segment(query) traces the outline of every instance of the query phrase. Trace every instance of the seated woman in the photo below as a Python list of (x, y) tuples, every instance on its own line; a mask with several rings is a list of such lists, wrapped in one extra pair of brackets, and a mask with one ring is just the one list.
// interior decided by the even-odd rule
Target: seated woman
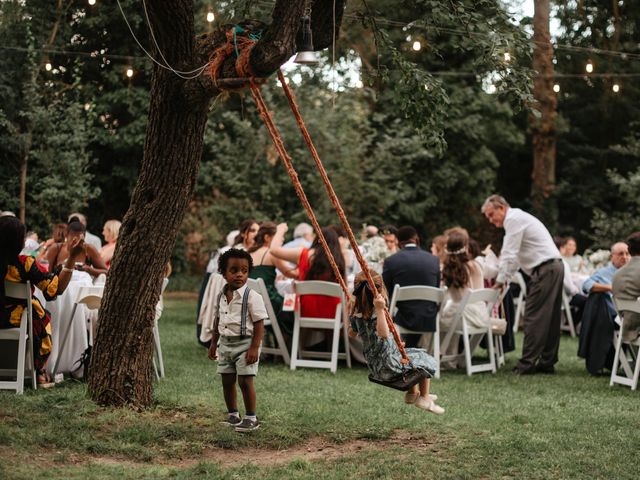
[(66, 230), (67, 225), (64, 223), (58, 223), (53, 226), (52, 233), (52, 237), (43, 242), (38, 255), (36, 259), (39, 263), (47, 263), (47, 253), (49, 248), (54, 244), (59, 243), (63, 243), (64, 241)]
[[(481, 266), (469, 256), (469, 236), (461, 228), (449, 232), (445, 251), (445, 258), (442, 273), (442, 281), (448, 288), (445, 302), (440, 321), (443, 331), (447, 331), (451, 327), (460, 303), (469, 289), (484, 289), (484, 281)], [(489, 325), (489, 317), (484, 301), (471, 304), (467, 304), (463, 313), (463, 318), (469, 326), (482, 327)], [(458, 335), (453, 335), (449, 344), (448, 351), (443, 353), (449, 355), (458, 354)]]
[(75, 269), (86, 272), (93, 277), (107, 272), (107, 268), (97, 249), (91, 245), (84, 243), (84, 235), (86, 231), (86, 227), (78, 221), (73, 221), (67, 225), (66, 235), (66, 239), (64, 243), (56, 243), (49, 248), (47, 254), (47, 259), (49, 263), (49, 272), (59, 272), (62, 265), (70, 256), (70, 245), (74, 244), (79, 239), (83, 240), (83, 251), (79, 254), (75, 260)]
[[(317, 236), (309, 249), (303, 247), (283, 248), (282, 244), (286, 230), (284, 226), (277, 230), (271, 242), (271, 253), (274, 257), (297, 264), (298, 270), (298, 280), (319, 280), (337, 283), (337, 279), (332, 269), (327, 256)], [(341, 302), (339, 298), (322, 295), (306, 295), (301, 297), (300, 302), (302, 316), (321, 318), (335, 318), (336, 306)], [(334, 228), (326, 227), (321, 229), (341, 274), (345, 277), (345, 262), (337, 234)]]
[[(15, 328), (20, 326), (22, 313), (26, 306), (26, 301), (14, 299), (5, 296), (4, 281), (19, 283), (30, 282), (32, 286), (39, 288), (47, 301), (52, 300), (64, 292), (71, 278), (75, 263), (84, 253), (84, 243), (82, 238), (78, 236), (73, 237), (67, 245), (68, 255), (59, 274), (48, 272), (38, 265), (33, 257), (19, 255), (24, 243), (25, 227), (16, 217), (0, 217), (0, 280), (0, 328)], [(42, 306), (37, 298), (32, 299), (34, 361), (38, 385), (45, 387), (53, 386), (45, 371), (45, 366), (52, 349), (50, 315)]]
[(119, 232), (121, 226), (121, 222), (117, 220), (108, 220), (104, 225), (102, 234), (105, 240), (105, 243), (100, 250), (100, 255), (106, 266), (109, 267), (113, 257)]
[(281, 271), (284, 275), (293, 278), (293, 273), (288, 263), (272, 255), (270, 249), (272, 240), (278, 229), (286, 231), (287, 225), (283, 223), (277, 226), (272, 222), (263, 222), (257, 233), (253, 246), (248, 249), (253, 261), (253, 268), (249, 274), (249, 277), (255, 279), (262, 278), (268, 291), (270, 300), (280, 326), (284, 333), (291, 336), (293, 329), (293, 317), (291, 312), (282, 312), (283, 298), (278, 292), (275, 285), (276, 275), (276, 268)]

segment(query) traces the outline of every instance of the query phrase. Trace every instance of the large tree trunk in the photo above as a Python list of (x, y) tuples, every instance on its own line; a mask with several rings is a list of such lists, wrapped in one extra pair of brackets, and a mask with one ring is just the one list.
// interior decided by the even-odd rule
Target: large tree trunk
[[(204, 75), (192, 80), (183, 80), (172, 72), (155, 65), (152, 76), (151, 97), (143, 160), (129, 209), (124, 218), (100, 310), (98, 331), (90, 365), (89, 394), (98, 404), (148, 406), (152, 401), (152, 332), (156, 304), (159, 299), (163, 271), (169, 259), (185, 211), (192, 195), (202, 150), (209, 100), (216, 92), (210, 78)], [(172, 67), (184, 71), (206, 63), (209, 53), (224, 41), (224, 33), (219, 31), (199, 37), (196, 45), (193, 28), (192, 0), (156, 0), (147, 4), (154, 33), (164, 56)], [(274, 9), (273, 22), (253, 50), (250, 60), (252, 71), (264, 75), (272, 73), (295, 52), (295, 39), (299, 25), (303, 3), (296, 0), (278, 0)], [(332, 18), (333, 0), (317, 0), (313, 17)], [(236, 77), (232, 59), (223, 66), (223, 76)], [(337, 0), (335, 4), (340, 18), (346, 0)], [(318, 34), (319, 46), (327, 42), (327, 36)], [(154, 58), (161, 58), (154, 47)]]
[(540, 113), (540, 118), (530, 115), (530, 127), (532, 135), (533, 155), (532, 188), (531, 192), (533, 211), (541, 218), (552, 222), (555, 215), (555, 209), (552, 204), (550, 197), (555, 188), (556, 150), (556, 132), (555, 128), (557, 100), (553, 88), (554, 81), (553, 74), (553, 48), (551, 44), (549, 28), (550, 6), (550, 0), (535, 0), (534, 17), (534, 45), (533, 67), (537, 74), (534, 80), (533, 94), (537, 102), (536, 106)]
[[(143, 159), (137, 184), (133, 192), (130, 206), (124, 218), (100, 310), (97, 338), (91, 361), (89, 389), (92, 398), (100, 404), (119, 405), (129, 403), (140, 406), (150, 405), (152, 400), (152, 330), (154, 322), (155, 305), (158, 301), (163, 271), (170, 257), (174, 242), (195, 183), (198, 163), (202, 152), (203, 135), (207, 117), (207, 101), (185, 108), (181, 93), (182, 79), (155, 64), (151, 84), (150, 105)], [(149, 14), (160, 49), (171, 66), (183, 66), (186, 59), (192, 60), (194, 42), (193, 12), (190, 0), (147, 2)], [(158, 52), (154, 49), (154, 57), (159, 58)]]

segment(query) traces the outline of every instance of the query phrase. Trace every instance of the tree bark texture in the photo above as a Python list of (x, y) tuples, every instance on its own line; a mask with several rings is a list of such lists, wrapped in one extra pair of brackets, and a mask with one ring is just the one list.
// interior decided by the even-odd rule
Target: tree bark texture
[(555, 209), (550, 204), (550, 196), (555, 188), (556, 178), (556, 133), (557, 99), (553, 87), (554, 83), (553, 72), (553, 48), (551, 44), (549, 27), (550, 7), (550, 0), (535, 0), (534, 9), (534, 43), (533, 68), (537, 73), (534, 79), (533, 95), (536, 100), (536, 106), (541, 114), (539, 118), (530, 115), (530, 129), (532, 134), (533, 156), (532, 187), (531, 191), (533, 210), (540, 217), (549, 220), (553, 217)]
[[(132, 405), (144, 408), (152, 403), (152, 356), (153, 352), (152, 333), (156, 303), (159, 299), (163, 272), (171, 253), (185, 212), (192, 195), (203, 147), (203, 138), (210, 98), (218, 92), (206, 73), (193, 80), (184, 80), (170, 71), (155, 64), (151, 81), (151, 96), (143, 159), (129, 209), (124, 217), (116, 249), (109, 272), (99, 315), (99, 324), (91, 360), (88, 384), (91, 399), (102, 405)], [(155, 0), (147, 3), (152, 28), (161, 50), (168, 63), (177, 70), (190, 70), (207, 62), (209, 53), (225, 42), (224, 31), (217, 31), (195, 38), (194, 33), (192, 0)], [(254, 48), (250, 62), (253, 71), (262, 75), (271, 74), (295, 52), (295, 39), (300, 23), (303, 3), (296, 0), (278, 0), (274, 9), (273, 21)], [(318, 9), (314, 16), (323, 13), (333, 18), (333, 1), (323, 0), (315, 2), (321, 7), (332, 3), (329, 11)], [(234, 61), (223, 65), (223, 76), (236, 77)], [(347, 0), (336, 0), (336, 9), (341, 12)], [(152, 47), (153, 57), (160, 60), (159, 49)]]
[[(138, 180), (133, 192), (130, 206), (124, 218), (101, 305), (97, 335), (90, 366), (89, 390), (92, 398), (99, 404), (108, 405), (132, 404), (141, 408), (152, 403), (152, 332), (156, 304), (159, 298), (163, 272), (168, 261), (196, 179), (198, 165), (202, 152), (203, 136), (207, 118), (208, 105), (206, 101), (186, 109), (181, 99), (182, 80), (172, 72), (155, 65), (151, 81), (150, 104), (143, 159)], [(192, 4), (190, 0), (156, 0), (147, 4), (152, 25), (161, 50), (170, 65), (182, 70), (184, 63), (191, 63), (194, 41)], [(154, 57), (160, 59), (157, 49), (153, 48)]]

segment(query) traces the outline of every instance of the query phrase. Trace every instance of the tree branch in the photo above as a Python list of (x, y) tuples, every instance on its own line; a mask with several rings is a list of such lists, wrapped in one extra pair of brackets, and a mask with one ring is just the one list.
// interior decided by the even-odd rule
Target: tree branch
[[(277, 0), (272, 15), (272, 23), (264, 29), (261, 38), (253, 48), (250, 59), (251, 70), (258, 77), (269, 77), (296, 52), (296, 40), (300, 24), (300, 19), (304, 11), (304, 2), (299, 0)], [(339, 31), (345, 5), (347, 0), (315, 0), (312, 12), (312, 25), (315, 51), (325, 48), (333, 43), (333, 6), (335, 1), (335, 31), (337, 36)], [(184, 91), (186, 105), (196, 104), (211, 97), (219, 92), (206, 71), (197, 78), (184, 83)], [(225, 30), (217, 30), (208, 34), (199, 36), (196, 40), (195, 65), (202, 65), (208, 62), (210, 53), (224, 44), (226, 41)], [(230, 56), (223, 64), (219, 73), (219, 80), (232, 79), (238, 76), (235, 67), (235, 56)], [(251, 29), (259, 28), (259, 22), (250, 21), (240, 24)], [(224, 29), (233, 27), (227, 24)]]

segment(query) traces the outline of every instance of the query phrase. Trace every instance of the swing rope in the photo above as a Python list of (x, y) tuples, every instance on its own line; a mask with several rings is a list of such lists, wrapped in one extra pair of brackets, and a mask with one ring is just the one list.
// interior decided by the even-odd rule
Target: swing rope
[[(275, 147), (283, 162), (298, 196), (310, 219), (329, 260), (333, 272), (347, 298), (351, 298), (342, 273), (339, 269), (325, 239), (313, 210), (309, 202), (278, 130), (262, 96), (249, 65), (249, 59), (252, 46), (257, 41), (251, 38), (237, 35), (236, 27), (227, 32), (227, 43), (214, 51), (210, 57), (211, 61), (210, 73), (216, 86), (222, 89), (217, 80), (219, 70), (226, 57), (235, 51), (240, 52), (237, 56), (236, 67), (239, 76), (249, 78), (248, 87)], [(289, 104), (327, 190), (329, 198), (347, 234), (349, 241), (373, 294), (375, 298), (379, 293), (371, 275), (369, 267), (361, 253), (354, 235), (341, 204), (338, 198), (306, 127), (294, 98), (293, 93), (287, 84), (280, 69), (277, 75), (285, 92)], [(384, 311), (388, 327), (398, 347), (403, 365), (410, 364), (408, 356), (386, 305)]]

